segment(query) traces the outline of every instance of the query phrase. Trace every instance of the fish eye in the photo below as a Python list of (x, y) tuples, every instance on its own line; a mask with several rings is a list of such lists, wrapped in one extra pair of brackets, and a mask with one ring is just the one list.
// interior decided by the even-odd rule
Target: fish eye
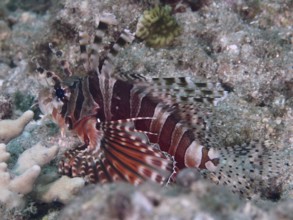
[(41, 73), (39, 74), (43, 74), (45, 70), (43, 70), (45, 69), (41, 67), (37, 67), (36, 72)]
[(58, 99), (63, 99), (65, 96), (65, 90), (61, 88), (56, 88), (55, 90), (55, 94)]

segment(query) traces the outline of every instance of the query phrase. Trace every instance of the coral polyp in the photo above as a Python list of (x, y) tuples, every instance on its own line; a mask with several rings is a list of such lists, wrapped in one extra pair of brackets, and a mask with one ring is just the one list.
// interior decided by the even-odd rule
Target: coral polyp
[(145, 40), (147, 45), (151, 47), (163, 47), (168, 45), (179, 35), (181, 31), (180, 27), (175, 18), (171, 15), (172, 9), (170, 6), (166, 5), (167, 6), (157, 6), (150, 10), (146, 10), (140, 18), (137, 25), (136, 33), (135, 33), (138, 38)]

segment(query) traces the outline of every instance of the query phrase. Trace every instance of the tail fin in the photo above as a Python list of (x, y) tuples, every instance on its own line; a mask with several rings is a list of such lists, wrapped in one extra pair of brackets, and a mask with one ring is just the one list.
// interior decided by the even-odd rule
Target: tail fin
[(286, 171), (288, 171), (290, 166), (289, 158), (286, 158), (285, 152), (271, 149), (262, 141), (254, 141), (244, 144), (221, 148), (220, 151), (221, 159), (218, 170), (207, 175), (207, 177), (221, 184), (232, 186), (234, 192), (238, 192), (247, 198), (251, 198), (257, 195), (273, 200), (277, 200), (280, 198), (284, 181), (288, 176)]

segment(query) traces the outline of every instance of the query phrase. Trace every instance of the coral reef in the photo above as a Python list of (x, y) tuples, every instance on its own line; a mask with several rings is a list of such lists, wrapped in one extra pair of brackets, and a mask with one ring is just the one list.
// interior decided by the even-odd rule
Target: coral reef
[(22, 94), (21, 92), (17, 91), (14, 95), (14, 101), (16, 109), (23, 111), (25, 111), (31, 107), (33, 103), (34, 99), (34, 97), (30, 95), (26, 94)]
[(14, 168), (14, 172), (18, 174), (18, 173), (22, 173), (26, 170), (35, 165), (42, 166), (48, 163), (53, 159), (54, 159), (58, 152), (58, 146), (53, 146), (49, 148), (45, 147), (39, 143), (25, 151), (20, 155)]
[(18, 119), (14, 120), (7, 119), (3, 120), (0, 121), (0, 142), (5, 143), (7, 143), (12, 139), (20, 135), (22, 132), (24, 128), (33, 118), (34, 114), (32, 111), (28, 110), (21, 116)]
[(85, 180), (84, 179), (79, 177), (71, 178), (70, 178), (66, 176), (62, 176), (62, 177), (51, 183), (46, 185), (39, 184), (37, 189), (36, 191), (38, 199), (43, 202), (50, 203), (56, 201), (58, 201), (64, 204), (66, 204), (73, 200), (73, 199), (79, 191), (83, 188), (85, 184)]
[[(167, 4), (171, 6), (172, 6), (174, 12), (180, 12), (178, 13), (186, 12), (188, 9), (189, 8), (193, 11), (197, 11), (201, 9), (201, 8), (210, 4), (211, 4), (212, 1), (210, 0), (160, 0), (160, 3), (163, 4)], [(156, 3), (155, 2), (152, 4), (159, 4), (158, 2)]]
[(7, 161), (11, 155), (6, 151), (6, 144), (0, 144), (0, 155), (1, 153), (0, 162), (0, 197), (0, 201), (5, 207), (10, 209), (16, 207), (23, 205), (23, 195), (27, 194), (32, 191), (36, 178), (38, 177), (41, 171), (41, 166), (45, 164), (44, 161), (39, 160), (35, 159), (33, 163), (28, 160), (24, 160), (24, 158), (30, 158), (30, 159), (39, 157), (44, 158), (45, 155), (48, 163), (55, 157), (56, 153), (49, 150), (40, 154), (37, 152), (31, 151), (30, 149), (24, 152), (22, 157), (17, 161), (17, 167), (9, 172), (7, 169)]
[(140, 18), (137, 24), (136, 32), (135, 33), (138, 38), (145, 40), (147, 45), (153, 47), (162, 47), (170, 44), (180, 33), (180, 27), (177, 22), (175, 18), (171, 14), (172, 8), (167, 5), (165, 6), (157, 6), (152, 9), (144, 11), (143, 15)]
[[(6, 151), (7, 146), (1, 142), (0, 147), (0, 202), (6, 209), (10, 210), (13, 208), (17, 208), (24, 207), (25, 203), (23, 196), (33, 191), (36, 198), (40, 201), (50, 203), (48, 202), (58, 201), (63, 203), (67, 203), (72, 200), (73, 196), (84, 186), (85, 182), (82, 178), (69, 178), (64, 176), (49, 183), (41, 180), (36, 183), (37, 178), (40, 176), (41, 171), (41, 167), (51, 162), (56, 156), (59, 149), (56, 145), (48, 148), (39, 143), (26, 150), (20, 154), (13, 168), (9, 171), (7, 162), (10, 158), (10, 153)], [(26, 111), (21, 117), (16, 120), (2, 120), (0, 124), (1, 129), (8, 132), (2, 132), (1, 134), (6, 143), (21, 134), (24, 129), (25, 125), (30, 122), (34, 114), (30, 111)], [(37, 184), (36, 188), (33, 186)]]
[[(271, 142), (271, 148), (282, 151), (292, 156), (293, 136), (293, 89), (292, 47), (293, 35), (291, 27), (293, 22), (292, 12), (293, 6), (291, 0), (277, 1), (268, 0), (260, 1), (228, 0), (212, 2), (193, 12), (187, 9), (184, 13), (176, 14), (176, 19), (180, 25), (182, 33), (177, 38), (181, 46), (154, 50), (139, 42), (135, 42), (129, 48), (118, 55), (117, 70), (126, 73), (137, 73), (147, 76), (161, 76), (196, 75), (215, 81), (221, 80), (232, 91), (226, 99), (214, 108), (214, 113), (211, 119), (211, 129), (218, 134), (217, 144), (222, 145), (240, 143), (246, 140), (264, 138)], [(94, 33), (93, 20), (103, 12), (114, 13), (120, 23), (109, 35), (114, 36), (120, 30), (127, 27), (134, 31), (138, 18), (146, 8), (137, 1), (122, 1), (66, 0), (63, 8), (56, 4), (45, 13), (41, 10), (25, 11), (28, 7), (21, 7), (16, 11), (6, 10), (4, 2), (0, 2), (0, 37), (1, 41), (0, 66), (0, 84), (1, 94), (13, 97), (17, 91), (30, 97), (38, 97), (39, 85), (33, 73), (34, 66), (29, 62), (33, 56), (41, 56), (47, 69), (53, 69), (60, 64), (49, 55), (48, 42), (54, 42), (64, 51), (68, 51), (66, 57), (71, 65), (78, 66), (78, 52), (76, 29)], [(111, 217), (124, 216), (125, 218), (135, 216), (156, 219), (157, 215), (164, 219), (191, 219), (195, 217), (211, 219), (292, 219), (293, 177), (290, 171), (288, 180), (282, 180), (282, 187), (278, 189), (280, 199), (272, 204), (268, 195), (248, 202), (238, 198), (230, 192), (229, 188), (219, 187), (203, 180), (198, 180), (196, 174), (192, 174), (185, 180), (178, 180), (180, 186), (172, 186), (168, 192), (148, 184), (138, 189), (128, 185), (120, 184), (90, 186), (69, 205), (65, 207), (62, 218), (74, 213), (77, 217), (85, 215), (98, 216), (102, 219), (109, 219), (109, 210), (118, 209)], [(22, 135), (6, 144), (7, 151), (1, 146), (0, 157), (4, 176), (8, 176), (6, 184), (14, 180), (13, 169), (7, 168), (8, 150), (11, 155), (9, 164), (15, 165), (14, 158), (18, 158), (22, 152), (41, 140), (49, 146), (58, 145), (62, 146), (60, 152), (79, 141), (71, 137), (62, 138), (51, 124), (38, 121), (29, 123)], [(37, 197), (23, 197), (9, 190), (5, 183), (4, 192), (16, 196), (18, 202), (27, 204), (23, 209), (8, 211), (1, 207), (0, 216), (4, 219), (55, 219), (62, 207), (50, 202), (55, 200), (66, 201), (55, 196), (50, 196), (46, 206), (38, 200), (50, 190), (46, 186), (52, 182), (58, 181), (57, 175), (54, 181), (46, 181), (38, 183), (41, 188)], [(58, 158), (42, 169), (42, 172), (53, 173), (57, 166)], [(12, 119), (20, 115), (13, 105)], [(204, 1), (184, 1), (196, 4)], [(104, 40), (110, 43), (113, 38), (109, 37)], [(69, 191), (75, 194), (73, 187)], [(143, 198), (138, 203), (136, 198)], [(116, 197), (121, 199), (115, 203)]]
[(12, 113), (12, 106), (11, 99), (8, 98), (2, 95), (0, 95), (0, 120), (3, 119), (11, 117)]
[(261, 204), (256, 205), (250, 202), (246, 202), (240, 199), (227, 188), (223, 186), (217, 186), (207, 181), (196, 178), (190, 178), (191, 176), (195, 177), (197, 175), (191, 169), (187, 170), (183, 170), (184, 174), (180, 173), (179, 182), (183, 183), (190, 182), (187, 185), (167, 188), (163, 189), (149, 184), (145, 184), (137, 188), (124, 183), (112, 184), (100, 186), (89, 186), (84, 189), (82, 194), (78, 197), (61, 212), (60, 220), (69, 220), (94, 219), (98, 213), (100, 219), (187, 219), (252, 219), (257, 217), (257, 219), (268, 220), (278, 219), (283, 216), (289, 220), (292, 215), (289, 209), (292, 205), (290, 199), (283, 201), (277, 205), (273, 203)]

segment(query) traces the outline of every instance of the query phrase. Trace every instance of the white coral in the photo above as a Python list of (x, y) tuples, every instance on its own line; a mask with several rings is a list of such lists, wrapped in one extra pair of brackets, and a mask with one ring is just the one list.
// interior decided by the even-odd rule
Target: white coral
[[(9, 158), (10, 154), (6, 152), (6, 144), (0, 144), (0, 199), (0, 203), (4, 204), (8, 208), (12, 208), (20, 206), (24, 203), (22, 196), (32, 191), (35, 181), (39, 175), (41, 170), (41, 166), (55, 158), (57, 151), (54, 146), (52, 151), (49, 147), (47, 150), (43, 149), (40, 151), (35, 152), (29, 149), (25, 151), (17, 162), (18, 166), (16, 167), (21, 167), (21, 169), (16, 169), (19, 175), (15, 176), (12, 173), (16, 171), (10, 172), (8, 171), (6, 162)], [(30, 158), (44, 158), (44, 155), (46, 155), (46, 160), (40, 160), (36, 159), (31, 161), (24, 160), (23, 158), (29, 159)], [(44, 148), (38, 145), (31, 148), (40, 148)]]
[[(20, 135), (28, 123), (32, 120), (34, 115), (32, 111), (26, 111), (22, 116), (15, 120), (4, 120), (0, 121), (0, 204), (3, 204), (8, 209), (22, 206), (24, 203), (23, 196), (29, 193), (33, 190), (35, 182), (41, 171), (41, 167), (55, 158), (59, 149), (56, 145), (48, 148), (39, 143), (23, 152), (19, 157), (13, 169), (9, 171), (6, 163), (9, 159), (10, 155), (6, 150), (6, 144), (12, 139)], [(64, 176), (49, 184), (40, 183), (36, 188), (37, 197), (42, 201), (45, 202), (59, 201), (65, 204), (69, 202), (74, 196), (85, 184), (84, 179), (79, 177), (73, 178)]]
[(26, 170), (35, 165), (43, 166), (44, 165), (48, 163), (53, 159), (54, 159), (58, 152), (58, 146), (53, 146), (49, 148), (45, 147), (39, 143), (28, 149), (20, 155), (15, 166), (14, 171), (16, 173), (22, 173)]
[(0, 144), (0, 163), (3, 162), (5, 162), (9, 159), (10, 155), (7, 151), (6, 153), (6, 145), (4, 144)]
[(24, 112), (22, 116), (15, 120), (5, 119), (7, 120), (1, 120), (0, 123), (0, 143), (4, 143), (6, 144), (12, 139), (20, 135), (22, 132), (25, 126), (33, 119), (34, 114), (31, 110), (27, 110), (29, 111)]
[(66, 176), (62, 176), (62, 177), (58, 179), (54, 182), (44, 186), (39, 186), (37, 190), (37, 194), (38, 194), (40, 200), (43, 202), (49, 203), (54, 201), (58, 201), (64, 204), (66, 204), (72, 200), (73, 198), (81, 188), (83, 188), (85, 184), (85, 180), (83, 178), (79, 177), (71, 178)]

